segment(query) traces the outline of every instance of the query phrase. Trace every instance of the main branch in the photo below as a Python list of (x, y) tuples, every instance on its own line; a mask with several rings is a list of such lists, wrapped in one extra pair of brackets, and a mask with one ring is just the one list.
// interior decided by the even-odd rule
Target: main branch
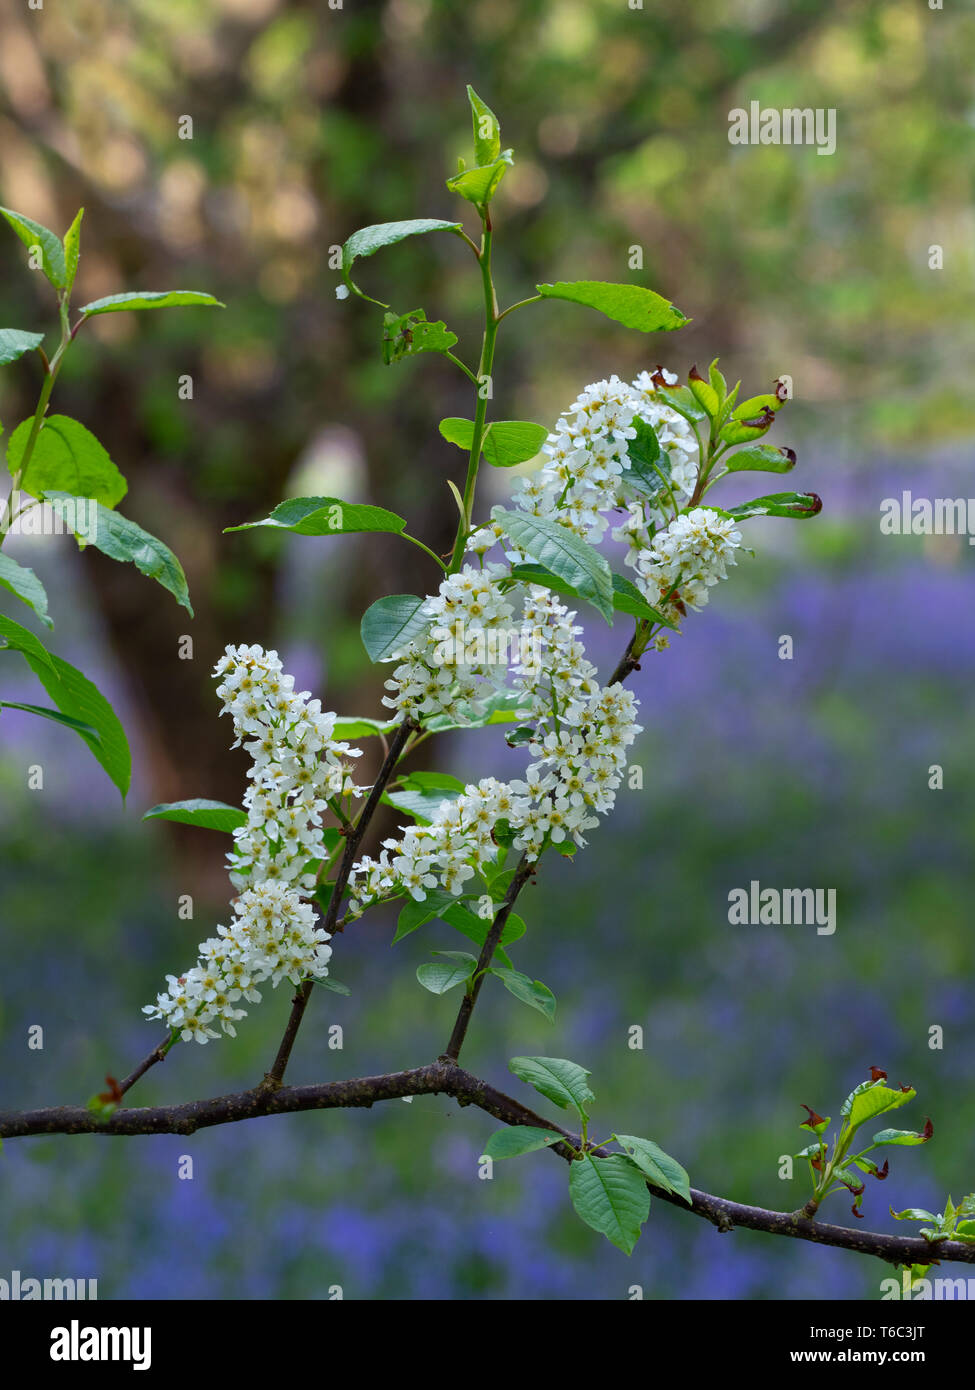
[[(170, 1133), (189, 1135), (200, 1129), (259, 1117), (313, 1110), (370, 1107), (378, 1101), (428, 1094), (445, 1094), (464, 1106), (472, 1105), (504, 1123), (548, 1128), (565, 1139), (551, 1148), (566, 1160), (580, 1147), (580, 1139), (445, 1058), (426, 1066), (390, 1074), (272, 1090), (262, 1085), (247, 1091), (171, 1106), (118, 1109), (106, 1120), (84, 1107), (60, 1107), (23, 1112), (0, 1112), (0, 1138), (86, 1133), (112, 1137)], [(919, 1237), (891, 1236), (812, 1221), (798, 1215), (750, 1206), (692, 1189), (689, 1209), (682, 1198), (648, 1184), (653, 1197), (706, 1219), (725, 1233), (739, 1227), (872, 1255), (892, 1264), (975, 1263), (975, 1245), (952, 1240), (932, 1244)]]

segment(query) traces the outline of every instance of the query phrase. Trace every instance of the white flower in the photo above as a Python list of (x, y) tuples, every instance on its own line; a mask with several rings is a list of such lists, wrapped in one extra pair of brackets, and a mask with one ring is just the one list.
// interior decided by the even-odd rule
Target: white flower
[(283, 673), (277, 652), (244, 646), (227, 648), (215, 669), (223, 710), (232, 716), (237, 739), (253, 758), (243, 802), (248, 822), (234, 831), (234, 849), (229, 856), (231, 882), (241, 891), (234, 901), (232, 923), (200, 945), (198, 963), (182, 977), (167, 976), (170, 988), (143, 1012), (180, 1030), (182, 1039), (204, 1043), (219, 1035), (211, 1025), (218, 1023), (224, 1032), (235, 1035), (234, 1023), (247, 1014), (236, 1001), (260, 1002), (257, 986), (269, 979), (274, 986), (286, 977), (296, 984), (309, 975), (325, 975), (331, 949), (308, 900), (316, 888), (316, 864), (327, 856), (321, 822), (332, 798), (360, 792), (351, 779), (351, 762), (361, 752), (331, 738), (337, 716), (322, 712), (320, 702), (294, 690), (294, 678)]

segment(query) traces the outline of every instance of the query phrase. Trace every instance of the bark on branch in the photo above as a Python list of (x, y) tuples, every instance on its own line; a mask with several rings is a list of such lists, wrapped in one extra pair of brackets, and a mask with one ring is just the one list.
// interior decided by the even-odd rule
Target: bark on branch
[[(452, 1097), (462, 1106), (472, 1105), (508, 1125), (529, 1125), (550, 1129), (564, 1136), (566, 1142), (553, 1145), (551, 1150), (567, 1160), (580, 1145), (579, 1138), (455, 1064), (446, 1056), (427, 1066), (383, 1075), (270, 1090), (264, 1086), (219, 1097), (169, 1106), (118, 1109), (105, 1120), (83, 1106), (59, 1107), (23, 1112), (0, 1112), (0, 1138), (58, 1134), (94, 1134), (109, 1137), (172, 1133), (188, 1135), (202, 1128), (266, 1116), (327, 1109), (369, 1107), (379, 1101), (426, 1094), (442, 1094)], [(648, 1184), (653, 1197), (704, 1218), (725, 1233), (739, 1227), (876, 1256), (892, 1264), (958, 1262), (975, 1264), (975, 1246), (954, 1240), (931, 1244), (922, 1238), (874, 1233), (813, 1221), (801, 1216), (738, 1203), (691, 1188), (691, 1208), (681, 1198)]]

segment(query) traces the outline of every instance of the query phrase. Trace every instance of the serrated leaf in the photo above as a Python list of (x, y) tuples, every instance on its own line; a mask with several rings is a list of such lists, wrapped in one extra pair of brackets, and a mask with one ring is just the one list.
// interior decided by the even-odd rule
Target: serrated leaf
[(218, 801), (198, 798), (179, 802), (158, 804), (143, 814), (142, 820), (159, 819), (228, 832), (232, 831), (247, 824), (247, 813), (241, 809)]
[(533, 1126), (524, 1126), (520, 1125), (506, 1128), (492, 1134), (484, 1147), (484, 1155), (494, 1160), (500, 1160), (536, 1151), (562, 1141), (564, 1137), (557, 1132)]
[(46, 626), (53, 627), (53, 623), (48, 614), (48, 602), (46, 592), (43, 585), (32, 569), (21, 565), (10, 557), (0, 553), (0, 586), (4, 587), (32, 609)]
[(570, 1196), (576, 1212), (586, 1224), (607, 1238), (626, 1254), (631, 1254), (650, 1209), (650, 1195), (643, 1176), (629, 1160), (620, 1155), (613, 1155), (603, 1158), (588, 1154), (570, 1163)]
[(642, 332), (668, 331), (680, 328), (689, 321), (675, 306), (653, 291), (640, 286), (587, 280), (536, 285), (537, 292), (545, 298), (565, 300), (593, 308), (615, 321)]
[(322, 536), (371, 532), (401, 533), (407, 524), (405, 519), (382, 507), (359, 503), (348, 503), (333, 497), (310, 496), (285, 500), (278, 504), (265, 519), (224, 528), (227, 533), (262, 527), (268, 527), (306, 536)]
[(505, 151), (495, 160), (487, 166), (468, 169), (447, 179), (446, 184), (448, 190), (463, 197), (479, 208), (483, 208), (493, 197), (511, 161), (511, 151)]
[(595, 1098), (586, 1081), (591, 1072), (577, 1064), (566, 1059), (518, 1056), (509, 1061), (509, 1069), (517, 1076), (563, 1109), (573, 1106), (584, 1120), (588, 1117), (584, 1106)]
[(930, 1136), (919, 1132), (893, 1129), (884, 1129), (873, 1136), (872, 1143), (879, 1146), (914, 1146), (928, 1142)]
[(0, 207), (0, 212), (26, 247), (30, 248), (37, 246), (41, 249), (42, 263), (41, 267), (46, 277), (55, 288), (61, 289), (66, 287), (67, 273), (64, 248), (60, 239), (55, 233), (41, 224), (10, 209)]
[[(193, 616), (185, 575), (178, 559), (164, 543), (130, 519), (93, 501), (89, 504), (96, 509), (94, 524), (81, 538), (116, 561), (133, 563), (141, 573), (155, 580), (175, 597), (179, 603)], [(75, 498), (64, 493), (47, 493), (47, 500), (57, 513), (70, 520), (75, 510)]]
[(914, 1098), (917, 1092), (910, 1088), (906, 1091), (894, 1090), (883, 1085), (882, 1081), (863, 1083), (853, 1091), (844, 1103), (841, 1113), (848, 1117), (850, 1124), (854, 1129), (880, 1114), (899, 1108)]
[(437, 219), (414, 219), (370, 225), (354, 232), (344, 244), (342, 271), (345, 282), (357, 295), (362, 293), (350, 277), (351, 268), (357, 259), (370, 256), (382, 248), (399, 242), (407, 238), (439, 230), (457, 232), (462, 230), (462, 223)]
[(795, 452), (791, 449), (762, 444), (753, 444), (726, 457), (723, 461), (729, 472), (748, 471), (765, 471), (784, 473), (795, 467), (797, 461)]
[(131, 771), (131, 755), (124, 730), (111, 705), (88, 678), (67, 662), (51, 653), (44, 653), (45, 661), (26, 651), (25, 658), (60, 711), (94, 730), (94, 736), (78, 731), (124, 798), (129, 786)]
[(511, 541), (531, 558), (568, 583), (582, 596), (591, 600), (607, 620), (612, 623), (613, 601), (612, 575), (606, 558), (584, 540), (556, 521), (495, 506), (492, 510), (492, 518), (500, 524)]
[(557, 1004), (554, 994), (543, 982), (537, 980), (533, 981), (529, 976), (510, 968), (491, 966), (491, 973), (498, 977), (510, 993), (520, 1001), (534, 1008), (545, 1016), (549, 1021), (554, 1022)]
[(619, 1142), (631, 1159), (656, 1187), (678, 1194), (690, 1205), (692, 1204), (688, 1174), (680, 1164), (652, 1141), (634, 1136), (614, 1134), (613, 1138)]
[(442, 994), (466, 981), (478, 963), (475, 958), (467, 953), (459, 952), (437, 952), (446, 960), (422, 964), (417, 968), (416, 975), (418, 980), (425, 989), (435, 994)]
[(83, 306), (81, 312), (88, 317), (111, 312), (149, 310), (173, 307), (227, 307), (210, 293), (191, 291), (169, 291), (165, 292), (126, 292), (100, 298)]
[(0, 329), (0, 366), (10, 364), (29, 352), (37, 348), (43, 341), (44, 335), (16, 329)]
[[(18, 486), (36, 498), (57, 492), (93, 499), (107, 508), (114, 508), (127, 492), (127, 482), (98, 439), (81, 423), (67, 416), (53, 415), (44, 420)], [(7, 446), (8, 470), (12, 476), (17, 477), (33, 422), (25, 419), (13, 432)]]
[(377, 600), (366, 611), (361, 621), (360, 632), (364, 647), (373, 662), (390, 661), (431, 625), (432, 620), (422, 612), (427, 600), (413, 595), (392, 595)]

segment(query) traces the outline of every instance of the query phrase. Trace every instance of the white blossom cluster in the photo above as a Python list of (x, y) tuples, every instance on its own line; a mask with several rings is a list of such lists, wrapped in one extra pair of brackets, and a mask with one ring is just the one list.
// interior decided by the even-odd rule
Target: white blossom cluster
[[(639, 731), (636, 699), (618, 685), (602, 688), (582, 645), (574, 614), (547, 588), (518, 582), (511, 567), (526, 558), (496, 522), (472, 532), (467, 548), (479, 561), (445, 578), (423, 609), (431, 624), (400, 653), (383, 702), (399, 714), (426, 721), (443, 715), (461, 724), (478, 716), (478, 699), (504, 685), (518, 705), (517, 718), (531, 730), (526, 743), (531, 760), (523, 780), (504, 784), (491, 777), (442, 802), (431, 824), (412, 826), (384, 844), (379, 857), (359, 860), (350, 879), (353, 913), (380, 899), (404, 892), (422, 902), (429, 890), (469, 893), (472, 880), (497, 859), (499, 848), (490, 828), (502, 820), (513, 835), (513, 845), (534, 860), (548, 842), (584, 844), (583, 834), (611, 809), (626, 765), (626, 751)], [(515, 500), (520, 509), (555, 521), (596, 545), (606, 537), (611, 511), (624, 512), (611, 537), (628, 545), (626, 559), (647, 602), (677, 621), (687, 609), (705, 605), (710, 587), (726, 576), (741, 538), (733, 522), (709, 507), (678, 510), (694, 495), (700, 463), (697, 439), (689, 423), (663, 398), (657, 383), (675, 384), (677, 377), (660, 368), (627, 384), (615, 376), (588, 386), (562, 416), (545, 443), (543, 466), (521, 480)], [(624, 476), (637, 419), (651, 425), (668, 460), (668, 488), (644, 499)], [(466, 637), (484, 635), (483, 651), (500, 630), (516, 633), (518, 657), (505, 665), (472, 653), (445, 655), (441, 634), (459, 624)], [(484, 559), (500, 542), (505, 563)]]
[(524, 778), (505, 784), (492, 777), (469, 786), (455, 799), (442, 801), (430, 825), (408, 826), (400, 837), (385, 841), (379, 858), (364, 857), (354, 866), (350, 880), (353, 912), (361, 912), (369, 903), (403, 892), (422, 902), (428, 890), (439, 888), (456, 895), (465, 891), (465, 885), (497, 859), (500, 847), (492, 831), (502, 821), (513, 834), (513, 847), (536, 859), (547, 842), (585, 844), (583, 832), (598, 825), (598, 816), (611, 810), (626, 762), (626, 750), (641, 730), (635, 719), (638, 701), (618, 684), (603, 688), (596, 679), (596, 669), (586, 657), (574, 616), (547, 588), (523, 585), (522, 623), (525, 630), (541, 635), (541, 661), (516, 663), (511, 669), (513, 689), (524, 706), (518, 713), (534, 726), (528, 749), (532, 759)]
[[(629, 556), (637, 571), (638, 583), (651, 604), (660, 607), (674, 590), (678, 590), (681, 602), (697, 610), (707, 604), (711, 587), (727, 577), (728, 566), (736, 564), (734, 550), (740, 546), (741, 536), (734, 521), (708, 508), (698, 507), (677, 517), (664, 529), (657, 532), (648, 546)], [(675, 616), (673, 604), (669, 603), (670, 610)]]
[[(588, 385), (558, 421), (542, 450), (548, 461), (524, 480), (515, 500), (520, 508), (540, 516), (552, 516), (586, 539), (598, 544), (610, 524), (605, 513), (631, 501), (622, 476), (627, 465), (627, 442), (637, 436), (633, 421), (639, 419), (652, 426), (670, 465), (670, 484), (675, 500), (683, 501), (692, 496), (699, 464), (697, 441), (688, 422), (661, 397), (650, 373), (645, 371), (629, 385), (616, 376)], [(650, 522), (658, 524), (666, 518), (663, 510), (648, 507)], [(658, 369), (668, 384), (676, 384), (677, 376)]]
[(315, 889), (317, 865), (326, 855), (321, 822), (332, 798), (361, 793), (352, 781), (350, 760), (361, 752), (332, 738), (336, 715), (322, 712), (320, 702), (294, 690), (294, 678), (284, 673), (277, 652), (242, 646), (228, 648), (215, 669), (223, 712), (232, 714), (236, 739), (253, 758), (243, 802), (248, 822), (234, 832), (235, 847), (229, 858), (231, 882), (241, 891), (233, 903), (233, 920), (199, 946), (199, 960), (184, 976), (167, 976), (168, 989), (142, 1011), (181, 1033), (182, 1039), (204, 1043), (219, 1035), (214, 1025), (233, 1036), (236, 1022), (246, 1014), (239, 1001), (259, 1002), (257, 985), (324, 975), (331, 952), (327, 936), (319, 930), (310, 898)]

